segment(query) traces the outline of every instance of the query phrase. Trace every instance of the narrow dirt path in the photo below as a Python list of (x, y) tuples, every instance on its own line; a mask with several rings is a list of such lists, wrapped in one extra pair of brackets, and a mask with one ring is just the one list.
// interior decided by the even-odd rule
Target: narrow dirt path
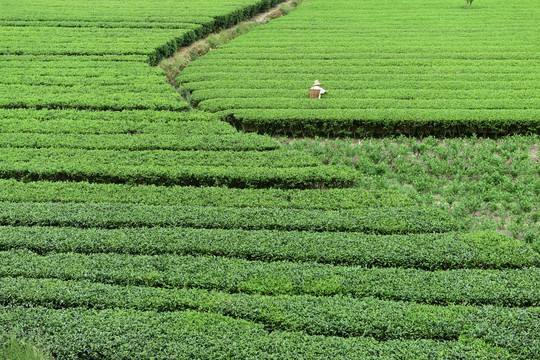
[[(179, 48), (177, 52), (172, 56), (161, 61), (158, 66), (164, 69), (169, 82), (175, 89), (179, 84), (175, 84), (175, 79), (190, 62), (214, 49), (226, 43), (260, 25), (265, 24), (272, 20), (288, 14), (289, 13), (282, 10), (282, 6), (290, 6), (290, 11), (294, 11), (301, 3), (308, 0), (288, 0), (280, 3), (267, 11), (257, 14), (250, 19), (239, 23), (231, 27), (218, 32), (212, 33), (205, 37), (187, 46)], [(210, 40), (217, 40), (217, 45), (215, 41)], [(242, 31), (239, 30), (243, 27)]]
[[(237, 29), (241, 25), (252, 22), (256, 22), (260, 24), (265, 24), (270, 21), (277, 18), (282, 16), (286, 14), (281, 13), (281, 7), (286, 4), (290, 5), (296, 0), (288, 0), (283, 2), (264, 12), (260, 13), (256, 15), (252, 18), (239, 23), (227, 29), (222, 30), (225, 31), (229, 30), (229, 31)], [(211, 33), (206, 37), (197, 41), (190, 45), (181, 48), (177, 51), (176, 56), (184, 56), (194, 49), (205, 43), (208, 37), (217, 35), (220, 33)]]

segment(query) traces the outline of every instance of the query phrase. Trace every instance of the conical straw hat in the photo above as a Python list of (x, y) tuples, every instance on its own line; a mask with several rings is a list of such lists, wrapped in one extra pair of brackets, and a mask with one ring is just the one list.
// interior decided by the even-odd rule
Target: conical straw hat
[(317, 80), (315, 80), (314, 85), (314, 86), (318, 86), (322, 84)]

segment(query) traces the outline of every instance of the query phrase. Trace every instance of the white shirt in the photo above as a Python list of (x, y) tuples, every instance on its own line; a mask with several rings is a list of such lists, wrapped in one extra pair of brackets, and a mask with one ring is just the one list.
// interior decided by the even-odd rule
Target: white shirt
[(319, 94), (319, 98), (321, 98), (321, 95), (326, 93), (326, 92), (322, 87), (318, 86), (314, 86), (310, 89), (313, 90), (320, 90)]

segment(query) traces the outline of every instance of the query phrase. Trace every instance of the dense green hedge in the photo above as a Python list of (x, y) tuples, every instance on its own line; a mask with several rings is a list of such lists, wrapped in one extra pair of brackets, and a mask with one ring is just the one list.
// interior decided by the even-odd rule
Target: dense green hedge
[(69, 226), (86, 228), (90, 227), (107, 228), (177, 226), (201, 228), (239, 229), (254, 230), (264, 229), (285, 230), (328, 231), (349, 231), (379, 234), (397, 234), (443, 232), (458, 230), (463, 224), (446, 212), (437, 208), (418, 208), (414, 207), (392, 208), (381, 208), (334, 211), (258, 208), (241, 208), (182, 206), (158, 206), (127, 204), (83, 204), (41, 203), (15, 203), (1, 202), (0, 207), (0, 225), (16, 225)]
[(0, 152), (5, 160), (0, 165), (0, 178), (8, 179), (12, 178), (27, 181), (84, 181), (98, 183), (138, 184), (196, 186), (223, 186), (243, 188), (295, 188), (348, 187), (353, 185), (358, 174), (354, 169), (344, 166), (324, 166), (319, 159), (302, 151), (287, 150), (257, 151), (181, 151), (159, 150), (150, 151), (61, 149), (51, 148), (38, 149), (26, 148), (0, 148)]
[[(256, 90), (260, 90), (270, 98), (277, 98), (279, 93), (286, 95), (285, 99), (289, 99), (289, 95), (296, 94), (305, 99), (306, 91), (305, 87), (300, 88), (301, 83), (311, 85), (309, 81), (297, 79), (286, 82), (291, 79), (291, 74), (306, 69), (306, 59), (301, 59), (300, 55), (306, 58), (314, 57), (317, 53), (292, 54), (278, 53), (267, 52), (261, 49), (257, 53), (245, 54), (240, 60), (238, 55), (225, 49), (219, 49), (220, 60), (212, 59), (205, 63), (204, 59), (192, 64), (176, 78), (181, 82), (186, 82), (188, 87), (213, 95), (202, 99), (223, 98), (253, 98)], [(443, 87), (435, 89), (419, 88), (416, 99), (449, 99), (457, 95), (456, 100), (466, 100), (465, 94), (459, 91), (455, 77), (450, 71), (455, 65), (451, 59), (439, 66), (445, 73), (413, 73), (423, 66), (410, 64), (399, 68), (394, 68), (392, 73), (384, 72), (383, 67), (372, 69), (360, 66), (379, 57), (401, 58), (404, 54), (350, 52), (346, 54), (333, 54), (347, 57), (349, 62), (351, 56), (358, 57), (356, 73), (349, 73), (350, 66), (343, 69), (325, 65), (325, 60), (315, 61), (309, 58), (309, 68), (313, 70), (318, 69), (325, 72), (324, 76), (325, 82), (341, 86), (331, 92), (326, 99), (336, 99), (342, 97), (335, 95), (354, 94), (360, 95), (364, 91), (385, 91), (389, 93), (390, 88), (394, 88), (401, 96), (406, 90), (396, 82), (396, 73), (409, 86), (413, 80), (422, 85), (434, 80), (446, 80)], [(470, 70), (476, 70), (461, 75), (460, 79), (471, 93), (469, 100), (490, 99), (501, 99), (512, 94), (513, 101), (526, 98), (526, 89), (520, 89), (516, 81), (532, 82), (538, 79), (533, 74), (525, 73), (518, 67), (511, 69), (502, 64), (492, 64), (483, 68), (464, 66)], [(286, 60), (289, 65), (286, 72), (264, 72), (263, 68), (255, 68), (252, 72), (234, 73), (228, 71), (255, 65), (266, 58), (268, 60)], [(223, 93), (224, 88), (216, 87), (216, 77), (227, 82), (234, 80), (245, 81), (245, 85), (230, 89), (232, 93)], [(480, 81), (499, 82), (499, 86), (489, 85), (484, 95), (477, 89), (472, 88)], [(513, 89), (506, 89), (511, 93), (505, 94), (505, 90), (501, 89), (500, 82), (511, 78)], [(263, 84), (276, 84), (283, 81), (284, 89), (260, 88)], [(346, 88), (347, 81), (359, 82), (358, 87)], [(379, 81), (382, 87), (368, 86), (368, 81)], [(263, 82), (257, 88), (249, 88), (258, 81), (253, 79), (255, 73), (258, 80)], [(200, 72), (196, 65), (205, 67), (206, 72)], [(533, 64), (529, 62), (524, 68), (534, 68)], [(364, 97), (351, 97), (350, 99), (368, 99)], [(206, 81), (212, 86), (204, 86)], [(433, 57), (440, 56), (436, 52)], [(404, 99), (400, 96), (395, 99)], [(430, 96), (429, 90), (433, 90)]]
[[(197, 29), (201, 26), (198, 24), (193, 24), (178, 22), (168, 22), (142, 21), (138, 21), (135, 19), (129, 19), (114, 21), (109, 21), (97, 18), (93, 21), (74, 19), (54, 20), (50, 19), (44, 20), (17, 20), (13, 19), (5, 20), (3, 19), (0, 24), (3, 26), (26, 26), (30, 27), (41, 26), (50, 27), (97, 28), (120, 28), (165, 29)], [(188, 20), (195, 21), (193, 17), (182, 20)]]
[(437, 305), (464, 304), (510, 306), (540, 306), (540, 290), (537, 285), (540, 281), (540, 268), (528, 268), (513, 270), (477, 270), (465, 269), (438, 271), (429, 271), (413, 269), (351, 267), (309, 263), (274, 262), (270, 263), (208, 256), (196, 256), (162, 255), (150, 256), (115, 254), (98, 254), (52, 253), (41, 256), (27, 250), (0, 252), (0, 276), (18, 276), (42, 278), (55, 278), (65, 280), (84, 280), (121, 285), (139, 285), (172, 288), (194, 287), (219, 290), (234, 293), (249, 293), (267, 295), (349, 295), (355, 297), (373, 296), (382, 299), (417, 302)]
[(508, 236), (492, 232), (397, 235), (386, 236), (349, 233), (314, 233), (308, 232), (224, 230), (179, 228), (148, 228), (111, 230), (45, 227), (9, 227), (0, 227), (0, 250), (27, 249), (40, 253), (54, 252), (101, 253), (112, 253), (146, 255), (170, 254), (187, 255), (213, 255), (265, 261), (291, 261), (328, 263), (338, 265), (350, 265), (428, 269), (486, 268), (495, 269), (540, 266), (540, 256), (530, 247)]
[[(75, 92), (79, 92), (82, 86), (86, 86), (93, 90), (95, 86), (111, 87), (111, 89), (122, 90), (127, 85), (132, 85), (134, 93), (140, 93), (142, 89), (145, 85), (150, 93), (163, 87), (163, 71), (159, 68), (151, 68), (154, 72), (144, 71), (143, 66), (147, 66), (147, 64), (139, 64), (139, 68), (135, 67), (126, 69), (121, 66), (115, 67), (115, 63), (109, 64), (110, 70), (103, 69), (99, 74), (99, 66), (90, 70), (85, 68), (78, 75), (73, 68), (68, 68), (69, 64), (63, 69), (56, 68), (44, 70), (38, 68), (33, 71), (34, 78), (22, 78), (21, 76), (27, 66), (23, 59), (20, 68), (10, 68), (5, 70), (11, 70), (4, 76), (0, 77), (0, 85), (13, 85), (15, 89), (30, 85), (34, 85), (40, 89), (44, 86), (51, 87), (50, 91), (57, 93), (64, 93), (66, 89), (53, 89), (57, 86), (62, 86), (66, 88), (73, 88)], [(0, 71), (0, 75), (4, 75), (5, 71)], [(127, 73), (122, 73), (124, 69)], [(142, 70), (142, 74), (137, 72)]]
[(385, 109), (394, 109), (398, 111), (402, 109), (430, 109), (449, 108), (453, 106), (456, 109), (479, 109), (483, 108), (492, 109), (519, 109), (540, 108), (540, 99), (514, 99), (508, 100), (501, 104), (499, 99), (469, 99), (465, 100), (447, 99), (429, 99), (413, 100), (391, 99), (356, 99), (326, 98), (324, 102), (316, 101), (304, 97), (300, 99), (284, 99), (277, 96), (272, 98), (259, 99), (253, 98), (234, 98), (214, 99), (204, 100), (197, 105), (199, 110), (214, 112), (236, 109), (300, 109), (326, 109), (331, 108), (336, 111), (352, 109), (372, 109), (376, 108)]
[(262, 135), (240, 133), (213, 135), (194, 135), (190, 134), (185, 136), (177, 135), (140, 134), (142, 135), (125, 134), (103, 135), (77, 134), (31, 134), (18, 133), (7, 136), (0, 136), (0, 147), (59, 148), (118, 150), (176, 150), (237, 151), (259, 151), (279, 149), (280, 145), (275, 139)]
[[(180, 137), (207, 135), (235, 135), (238, 131), (228, 123), (201, 118), (197, 120), (189, 120), (189, 118), (172, 118), (167, 122), (166, 116), (162, 121), (141, 120), (145, 114), (134, 114), (132, 120), (121, 120), (103, 119), (99, 117), (77, 116), (85, 114), (71, 114), (68, 110), (66, 113), (54, 118), (39, 119), (19, 117), (3, 118), (0, 124), (0, 134), (30, 134), (61, 135), (65, 134), (74, 135), (160, 135), (176, 135)], [(158, 119), (160, 115), (154, 113)], [(195, 115), (192, 119), (198, 119)], [(3, 115), (0, 110), (0, 117)]]
[[(114, 112), (110, 111), (91, 111), (67, 109), (60, 110), (48, 109), (0, 109), (0, 119), (1, 117), (0, 130), (4, 133), (16, 132), (51, 133), (74, 133), (82, 132), (98, 134), (117, 133), (152, 133), (156, 132), (168, 134), (173, 134), (184, 126), (183, 121), (209, 121), (216, 120), (216, 116), (208, 113), (197, 111), (184, 111), (180, 112), (141, 110), (126, 110)], [(209, 131), (220, 125), (213, 124), (207, 124)], [(223, 127), (227, 127), (226, 123)], [(86, 131), (83, 129), (91, 129)]]
[(190, 151), (152, 150), (133, 151), (127, 150), (94, 150), (55, 148), (34, 149), (30, 148), (0, 148), (0, 155), (3, 161), (0, 168), (5, 177), (11, 167), (18, 168), (23, 162), (29, 169), (39, 164), (43, 168), (44, 172), (65, 169), (69, 172), (91, 172), (93, 166), (98, 174), (102, 165), (106, 170), (109, 166), (112, 172), (116, 167), (143, 166), (150, 168), (156, 166), (181, 171), (182, 167), (199, 166), (257, 167), (282, 168), (314, 167), (322, 164), (322, 161), (305, 151), (284, 149), (263, 152), (259, 151), (252, 151), (240, 152), (231, 150), (227, 151), (217, 151), (195, 150)]
[(115, 164), (94, 164), (90, 162), (81, 164), (72, 158), (73, 162), (51, 163), (46, 164), (35, 162), (31, 164), (21, 162), (9, 164), (0, 164), (0, 178), (15, 179), (26, 181), (82, 181), (96, 183), (110, 183), (136, 185), (185, 186), (224, 186), (234, 188), (271, 188), (294, 189), (337, 188), (353, 186), (358, 173), (347, 166), (325, 166), (294, 168), (253, 167), (243, 166), (199, 166), (165, 167), (161, 165), (148, 165), (122, 166)]
[[(5, 71), (11, 68), (21, 68), (21, 63), (28, 62), (48, 62), (48, 65), (45, 69), (41, 68), (41, 71), (47, 71), (59, 68), (65, 68), (65, 63), (69, 63), (71, 60), (71, 66), (67, 68), (77, 68), (77, 64), (85, 64), (94, 63), (97, 67), (101, 66), (108, 67), (108, 62), (113, 61), (118, 62), (119, 66), (124, 62), (133, 62), (144, 63), (147, 58), (143, 55), (118, 55), (113, 54), (105, 55), (70, 56), (68, 57), (56, 55), (34, 55), (28, 54), (26, 55), (20, 54), (18, 55), (0, 55), (5, 65), (2, 69)], [(86, 67), (78, 70), (82, 71), (89, 70)], [(63, 61), (59, 63), (60, 58)]]
[(104, 86), (100, 85), (80, 85), (68, 87), (60, 86), (37, 85), (33, 86), (11, 84), (7, 85), (0, 85), (0, 92), (3, 96), (0, 100), (0, 107), (7, 109), (66, 109), (112, 111), (135, 110), (144, 110), (171, 111), (175, 112), (186, 111), (190, 109), (189, 104), (181, 99), (179, 95), (165, 83), (158, 83), (153, 85), (141, 84)]
[[(229, 294), (197, 289), (166, 289), (98, 284), (89, 282), (67, 281), (48, 279), (0, 278), (0, 285), (3, 290), (0, 294), (0, 304), (7, 305), (43, 306), (53, 308), (80, 307), (98, 309), (125, 309), (167, 311), (193, 310), (217, 313), (263, 324), (267, 330), (300, 331), (313, 335), (340, 336), (370, 336), (381, 341), (403, 339), (455, 340), (466, 337), (490, 336), (490, 342), (531, 358), (538, 356), (540, 350), (536, 345), (540, 339), (540, 334), (533, 331), (540, 320), (539, 308), (506, 308), (487, 306), (448, 306), (444, 307), (403, 302), (384, 301), (370, 298), (358, 299), (340, 296), (328, 297), (298, 296), (267, 296), (240, 294)], [(508, 336), (515, 331), (516, 336)]]
[(271, 109), (240, 109), (223, 111), (216, 113), (236, 127), (245, 131), (254, 131), (273, 134), (291, 136), (313, 136), (320, 135), (361, 137), (366, 136), (376, 136), (392, 134), (423, 135), (430, 134), (434, 135), (451, 136), (470, 134), (490, 135), (520, 133), (540, 133), (540, 122), (536, 121), (539, 112), (535, 110), (457, 110), (404, 109), (384, 109), (348, 110), (338, 110), (281, 109), (277, 110)]
[(167, 313), (144, 312), (133, 310), (92, 310), (76, 309), (54, 310), (43, 308), (1, 307), (0, 312), (0, 329), (14, 333), (19, 336), (27, 336), (50, 351), (56, 360), (79, 359), (138, 359), (142, 360), (171, 358), (180, 359), (335, 359), (359, 358), (368, 360), (381, 359), (417, 360), (421, 359), (508, 360), (516, 358), (504, 349), (487, 344), (480, 340), (440, 342), (431, 340), (395, 340), (380, 342), (372, 338), (347, 338), (317, 336), (277, 331), (270, 333), (261, 325), (222, 316), (191, 311)]
[(0, 179), (0, 201), (15, 202), (59, 202), (68, 203), (73, 202), (106, 203), (132, 203), (150, 205), (177, 205), (231, 207), (256, 207), (334, 210), (379, 207), (408, 207), (417, 203), (406, 195), (393, 190), (370, 190), (362, 188), (332, 189), (309, 189), (305, 190), (289, 189), (240, 189), (220, 187), (211, 187), (149, 186), (145, 185), (133, 186), (122, 184), (96, 184), (84, 182), (50, 182), (46, 181), (32, 182), (22, 182), (12, 179)]

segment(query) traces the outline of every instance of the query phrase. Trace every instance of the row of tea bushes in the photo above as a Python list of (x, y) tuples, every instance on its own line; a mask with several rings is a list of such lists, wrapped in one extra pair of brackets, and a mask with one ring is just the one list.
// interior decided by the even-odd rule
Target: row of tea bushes
[(310, 295), (321, 296), (346, 295), (359, 298), (374, 297), (387, 300), (416, 302), (437, 305), (491, 305), (511, 307), (540, 306), (540, 291), (536, 285), (540, 280), (540, 269), (536, 267), (506, 270), (459, 269), (441, 271), (395, 268), (371, 268), (310, 263), (272, 262), (251, 261), (210, 256), (146, 255), (100, 254), (53, 253), (40, 255), (27, 250), (0, 251), (0, 277), (54, 278), (65, 280), (86, 280), (118, 285), (134, 285), (170, 288), (180, 288), (191, 287), (218, 290), (231, 293), (245, 293), (267, 295)]
[(395, 267), (431, 270), (469, 268), (496, 269), (540, 266), (540, 255), (530, 247), (508, 236), (492, 232), (391, 235), (367, 235), (355, 233), (338, 233), (293, 231), (197, 229), (189, 228), (146, 228), (106, 230), (97, 228), (85, 229), (69, 227), (17, 227), (5, 226), (0, 228), (0, 250), (28, 249), (41, 254), (53, 252), (73, 252), (86, 254), (109, 253), (144, 255), (174, 254), (179, 255), (209, 255), (230, 257), (250, 260), (271, 261), (315, 262), (339, 265), (355, 265), (369, 267)]
[(272, 188), (256, 189), (242, 189), (219, 187), (196, 187), (140, 185), (136, 186), (121, 184), (100, 184), (84, 182), (51, 182), (47, 181), (31, 182), (23, 182), (12, 179), (0, 179), (0, 201), (19, 203), (24, 202), (98, 203), (134, 203), (142, 205), (168, 205), (205, 206), (245, 208), (246, 207), (333, 210), (341, 210), (386, 207), (402, 207), (413, 206), (417, 203), (405, 193), (387, 189), (366, 189), (357, 187), (341, 189), (276, 189)]
[[(198, 289), (165, 289), (134, 286), (120, 286), (80, 281), (65, 281), (52, 279), (0, 278), (0, 284), (4, 290), (0, 296), (0, 304), (42, 306), (59, 309), (78, 307), (96, 309), (128, 309), (165, 312), (192, 310), (216, 313), (263, 324), (267, 330), (302, 332), (313, 335), (352, 337), (367, 336), (375, 338), (380, 341), (425, 339), (447, 341), (469, 338), (480, 338), (491, 344), (503, 347), (515, 353), (533, 358), (539, 353), (535, 345), (540, 339), (534, 330), (540, 314), (537, 308), (508, 308), (488, 306), (438, 306), (401, 302), (386, 301), (370, 298), (359, 299), (341, 296), (327, 297), (301, 296), (267, 296), (240, 294), (229, 294)], [(513, 338), (508, 334), (521, 329), (521, 334)]]
[(370, 360), (396, 358), (407, 360), (427, 358), (474, 360), (478, 359), (495, 360), (516, 359), (515, 355), (504, 349), (479, 340), (453, 341), (443, 342), (431, 340), (400, 340), (380, 341), (367, 337), (351, 338), (312, 336), (296, 332), (268, 331), (261, 325), (216, 314), (190, 311), (165, 313), (121, 309), (91, 310), (77, 308), (73, 309), (55, 310), (39, 307), (29, 308), (8, 306), (0, 308), (0, 328), (5, 332), (12, 332), (16, 335), (29, 334), (32, 340), (50, 350), (56, 360), (64, 360), (77, 358), (134, 359), (161, 359), (169, 357), (180, 359), (206, 358), (211, 359), (274, 359), (323, 358), (341, 359), (357, 357)]
[(360, 232), (372, 234), (390, 234), (435, 233), (460, 230), (465, 224), (448, 212), (437, 207), (387, 207), (326, 211), (320, 210), (268, 208), (244, 208), (197, 206), (157, 206), (132, 204), (36, 203), (22, 203), (0, 202), (0, 224), (16, 226), (66, 226), (86, 228), (93, 227), (110, 229), (128, 227), (188, 227), (214, 229), (277, 230), (324, 231)]

